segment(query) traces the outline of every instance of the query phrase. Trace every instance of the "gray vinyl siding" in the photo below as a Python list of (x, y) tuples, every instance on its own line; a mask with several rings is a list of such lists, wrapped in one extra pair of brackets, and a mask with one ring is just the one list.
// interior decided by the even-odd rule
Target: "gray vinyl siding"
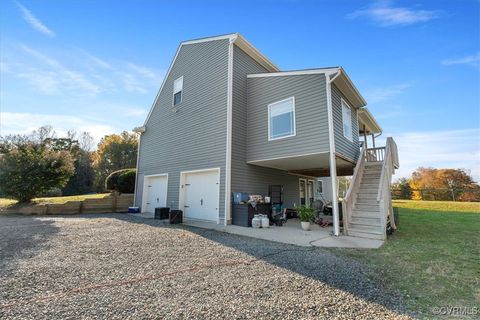
[(357, 109), (351, 107), (352, 113), (352, 122), (353, 142), (344, 137), (343, 130), (342, 112), (341, 101), (342, 97), (349, 105), (351, 105), (348, 101), (336, 86), (333, 83), (331, 87), (332, 95), (332, 103), (333, 113), (335, 144), (335, 149), (336, 153), (356, 162), (358, 158), (360, 152), (359, 137), (359, 133), (357, 115)]
[(299, 199), (298, 176), (293, 176), (284, 171), (247, 164), (247, 74), (256, 73), (263, 73), (267, 71), (238, 47), (234, 46), (233, 56), (232, 125), (232, 155), (231, 178), (231, 186), (232, 192), (246, 192), (256, 194), (267, 195), (269, 185), (284, 185), (284, 204), (289, 207), (299, 203)]
[[(326, 84), (325, 74), (312, 74), (310, 75), (297, 75), (253, 78), (248, 78), (247, 83), (248, 100), (247, 119), (247, 160), (252, 161), (266, 159), (324, 152), (329, 150)], [(268, 141), (268, 105), (293, 96), (295, 99), (296, 136), (276, 140)]]
[[(160, 93), (156, 104), (146, 125), (146, 131), (141, 137), (137, 189), (136, 205), (140, 206), (142, 202), (143, 175), (168, 173), (168, 184), (167, 205), (173, 208), (178, 208), (181, 171), (195, 170), (211, 168), (220, 168), (220, 202), (219, 207), (220, 219), (224, 219), (225, 209), (225, 180), (227, 105), (228, 63), (228, 40), (213, 41), (182, 46)], [(178, 112), (172, 112), (173, 94), (173, 81), (183, 75), (183, 93), (182, 102), (177, 106)]]

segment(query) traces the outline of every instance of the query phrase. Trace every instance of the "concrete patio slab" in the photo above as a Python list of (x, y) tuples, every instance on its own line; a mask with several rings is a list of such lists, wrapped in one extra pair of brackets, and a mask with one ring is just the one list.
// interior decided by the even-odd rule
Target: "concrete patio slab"
[[(289, 219), (283, 227), (273, 226), (266, 228), (255, 229), (255, 228), (230, 225), (225, 226), (210, 222), (200, 221), (191, 221), (193, 220), (184, 221), (184, 225), (223, 232), (270, 241), (307, 247), (310, 246), (340, 248), (350, 248), (375, 249), (382, 246), (383, 241), (379, 240), (347, 236), (333, 236), (333, 227), (323, 228), (317, 225), (311, 225), (311, 231), (306, 231), (302, 230), (300, 223), (298, 219)], [(150, 219), (154, 218), (154, 213), (136, 213), (129, 215), (141, 218)]]
[(301, 229), (299, 220), (295, 219), (290, 219), (283, 227), (272, 226), (268, 228), (262, 228), (258, 229), (231, 225), (226, 226), (208, 222), (192, 221), (187, 221), (183, 223), (190, 226), (208, 229), (265, 240), (301, 246), (332, 247), (345, 248), (367, 248), (372, 249), (381, 247), (383, 241), (379, 240), (360, 238), (356, 237), (344, 236), (337, 237), (333, 236), (333, 227), (322, 228), (317, 225), (312, 225), (310, 231), (305, 231)]

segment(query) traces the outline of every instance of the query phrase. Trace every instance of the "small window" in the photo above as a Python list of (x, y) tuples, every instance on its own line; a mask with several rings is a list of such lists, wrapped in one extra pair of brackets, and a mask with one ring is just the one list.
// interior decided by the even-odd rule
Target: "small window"
[(343, 131), (344, 137), (351, 141), (353, 141), (352, 119), (351, 108), (342, 98), (342, 113)]
[(295, 104), (294, 97), (286, 99), (268, 105), (268, 120), (269, 140), (272, 140), (295, 136), (296, 133), (295, 128)]
[(183, 76), (174, 81), (173, 100), (173, 105), (175, 106), (181, 103), (182, 102), (183, 84)]

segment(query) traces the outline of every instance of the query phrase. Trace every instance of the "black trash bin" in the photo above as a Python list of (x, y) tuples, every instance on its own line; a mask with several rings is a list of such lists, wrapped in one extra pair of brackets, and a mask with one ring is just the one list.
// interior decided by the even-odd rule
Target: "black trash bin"
[(174, 210), (170, 211), (170, 223), (173, 224), (178, 224), (183, 222), (183, 214), (182, 210)]
[(154, 218), (157, 219), (169, 219), (169, 216), (170, 208), (166, 207), (161, 207), (159, 208), (155, 208), (155, 214)]

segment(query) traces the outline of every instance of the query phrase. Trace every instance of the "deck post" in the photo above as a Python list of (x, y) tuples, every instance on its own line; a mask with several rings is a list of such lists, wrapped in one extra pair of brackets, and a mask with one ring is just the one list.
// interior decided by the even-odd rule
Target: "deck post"
[(336, 159), (334, 130), (333, 111), (332, 100), (331, 87), (331, 83), (336, 76), (338, 76), (338, 72), (334, 77), (329, 79), (328, 75), (326, 80), (327, 106), (328, 119), (329, 139), (329, 160), (330, 172), (332, 191), (332, 205), (333, 227), (335, 236), (339, 236), (340, 234), (339, 212), (338, 201), (337, 176), (336, 165)]
[(375, 148), (375, 134), (373, 133), (371, 134), (372, 138), (372, 143), (374, 150)]

